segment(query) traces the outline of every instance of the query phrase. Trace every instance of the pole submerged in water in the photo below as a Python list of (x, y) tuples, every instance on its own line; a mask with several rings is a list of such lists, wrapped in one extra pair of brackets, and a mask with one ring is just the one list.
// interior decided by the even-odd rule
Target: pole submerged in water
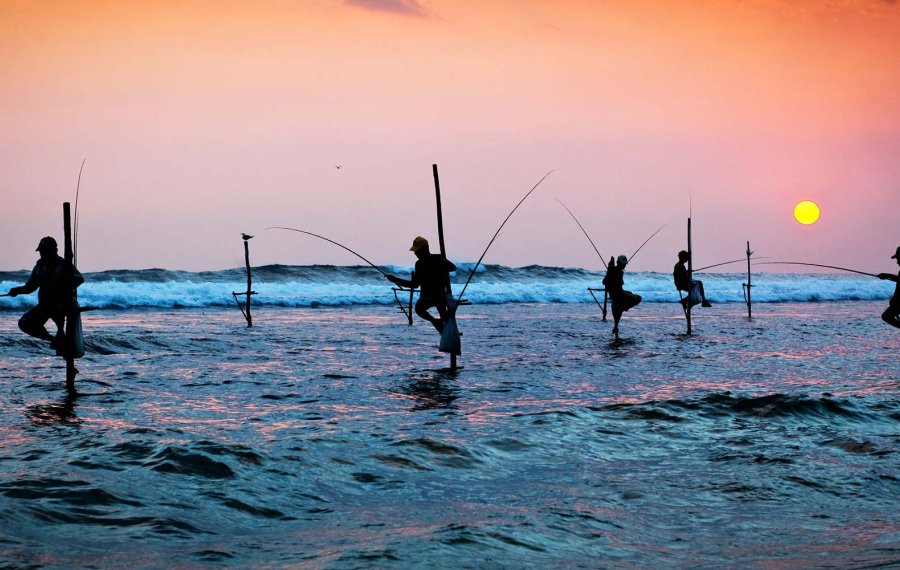
[[(245, 257), (245, 262), (247, 277), (247, 288), (246, 292), (242, 293), (233, 292), (233, 296), (240, 310), (247, 321), (247, 326), (252, 328), (251, 301), (252, 295), (258, 294), (252, 290), (252, 272), (249, 257), (249, 241), (253, 236), (244, 233), (242, 235)], [(245, 305), (242, 307), (238, 299), (238, 295), (245, 296)]]
[[(439, 245), (441, 256), (446, 260), (446, 253), (443, 229), (442, 210), (439, 176), (437, 164), (433, 164), (433, 174), (436, 198), (437, 221)], [(450, 352), (450, 370), (456, 370), (457, 366), (457, 358), (455, 353)], [(446, 292), (452, 295), (452, 290)]]
[(246, 318), (248, 327), (252, 327), (251, 303), (252, 291), (252, 278), (251, 267), (249, 259), (249, 240), (245, 238), (243, 241), (245, 256), (245, 261), (247, 277), (246, 308)]
[[(66, 271), (70, 276), (72, 273), (74, 255), (72, 229), (71, 207), (69, 202), (64, 202), (63, 206), (64, 228), (64, 255)], [(74, 355), (69, 348), (69, 340), (67, 339), (63, 353), (66, 364), (66, 388), (68, 393), (72, 394), (76, 393), (75, 384), (75, 378), (78, 372), (74, 364)], [(70, 293), (66, 292), (67, 297), (66, 318), (67, 322), (74, 317), (74, 313), (77, 309), (76, 305), (77, 301), (77, 293), (73, 285)]]
[(752, 252), (750, 249), (749, 241), (747, 241), (747, 247), (746, 251), (747, 259), (747, 272), (746, 295), (746, 301), (748, 309), (748, 319), (752, 319), (752, 312), (751, 289), (752, 286), (751, 281), (751, 258)]
[(687, 325), (687, 334), (692, 336), (691, 308), (692, 280), (693, 280), (692, 271), (692, 246), (691, 223), (691, 218), (689, 217), (687, 221), (687, 237), (688, 259), (688, 275), (690, 279), (688, 288), (685, 314)]

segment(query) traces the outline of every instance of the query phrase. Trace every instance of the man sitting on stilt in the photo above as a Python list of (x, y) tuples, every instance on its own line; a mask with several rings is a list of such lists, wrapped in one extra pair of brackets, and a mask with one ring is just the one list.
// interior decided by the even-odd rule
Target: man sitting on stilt
[[(71, 301), (72, 287), (77, 287), (85, 281), (76, 268), (71, 268), (72, 276), (70, 284), (67, 273), (66, 262), (59, 254), (56, 239), (48, 236), (41, 239), (37, 249), (40, 254), (40, 259), (36, 264), (27, 283), (23, 286), (11, 288), (8, 293), (11, 298), (23, 294), (29, 294), (38, 289), (38, 304), (21, 317), (18, 324), (21, 330), (34, 337), (50, 341), (52, 347), (58, 351), (63, 350), (65, 334), (63, 330), (67, 303)], [(56, 325), (58, 330), (54, 338), (44, 325), (51, 319)]]
[[(431, 254), (428, 242), (424, 237), (419, 236), (414, 239), (411, 250), (418, 259), (410, 280), (405, 280), (389, 274), (386, 278), (398, 286), (412, 288), (420, 287), (420, 294), (415, 306), (415, 313), (421, 318), (430, 322), (438, 332), (442, 334), (447, 317), (447, 295), (450, 289), (450, 280), (449, 273), (456, 270), (456, 266), (439, 254)], [(439, 314), (439, 318), (433, 317), (427, 310), (434, 306)]]
[(687, 302), (692, 307), (701, 302), (702, 306), (707, 308), (712, 306), (705, 297), (704, 289), (702, 281), (692, 279), (690, 273), (685, 265), (689, 259), (689, 253), (683, 250), (678, 253), (678, 262), (674, 267), (673, 276), (675, 285), (677, 290), (687, 292), (686, 296), (680, 301), (684, 309), (687, 310)]
[[(889, 300), (889, 306), (882, 315), (882, 319), (888, 324), (900, 329), (900, 272), (897, 276), (887, 273), (883, 273), (878, 275), (880, 279), (893, 281), (897, 283), (893, 297)], [(891, 258), (896, 260), (900, 266), (900, 247), (898, 247), (895, 253)]]

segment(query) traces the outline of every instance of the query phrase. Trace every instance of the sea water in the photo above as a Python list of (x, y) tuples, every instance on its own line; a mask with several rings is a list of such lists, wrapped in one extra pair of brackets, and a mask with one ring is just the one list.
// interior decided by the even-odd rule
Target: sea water
[[(360, 278), (364, 268), (272, 268), (255, 272), (254, 327), (248, 328), (230, 295), (241, 287), (241, 271), (199, 274), (153, 271), (88, 276), (81, 302), (106, 308), (83, 314), (88, 354), (79, 362), (78, 398), (65, 397), (63, 364), (43, 343), (20, 334), (15, 322), (34, 297), (5, 298), (0, 323), (0, 568), (289, 568), (548, 568), (722, 568), (887, 567), (900, 564), (900, 401), (897, 362), (900, 334), (879, 320), (893, 284), (845, 276), (755, 275), (753, 318), (748, 320), (738, 274), (704, 277), (713, 309), (694, 309), (691, 337), (668, 275), (626, 275), (626, 286), (648, 299), (624, 315), (619, 342), (584, 288), (599, 285), (599, 276), (578, 270), (491, 267), (465, 294), (474, 304), (458, 311), (463, 347), (459, 370), (449, 371), (433, 328), (419, 320), (409, 327), (381, 276)], [(0, 274), (0, 289), (21, 282), (19, 274)]]

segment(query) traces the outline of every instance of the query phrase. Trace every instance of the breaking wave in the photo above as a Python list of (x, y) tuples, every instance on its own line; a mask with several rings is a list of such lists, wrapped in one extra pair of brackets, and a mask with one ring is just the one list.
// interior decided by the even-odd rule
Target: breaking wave
[[(197, 272), (153, 268), (138, 270), (112, 270), (85, 274), (86, 282), (79, 290), (80, 304), (106, 308), (196, 308), (233, 305), (232, 291), (246, 291), (246, 274), (243, 268)], [(394, 300), (391, 286), (377, 270), (367, 266), (344, 266), (322, 265), (300, 266), (270, 265), (253, 268), (254, 304), (265, 306), (305, 307), (392, 304)], [(498, 265), (479, 266), (465, 296), (472, 303), (593, 303), (587, 287), (600, 287), (604, 273), (575, 268), (532, 266), (514, 268)], [(792, 273), (787, 274), (754, 274), (753, 301), (758, 302), (818, 302), (860, 300), (887, 300), (893, 292), (893, 283), (861, 276)], [(643, 296), (646, 302), (674, 302), (678, 297), (668, 273), (637, 272), (626, 275), (626, 288)], [(743, 274), (703, 273), (707, 297), (714, 303), (743, 302)], [(26, 271), (0, 272), (0, 292), (24, 283), (30, 274)], [(0, 299), (0, 310), (23, 310), (36, 302), (33, 295)], [(460, 263), (452, 279), (458, 291), (470, 274), (473, 263)], [(408, 277), (411, 267), (385, 266), (384, 271)]]

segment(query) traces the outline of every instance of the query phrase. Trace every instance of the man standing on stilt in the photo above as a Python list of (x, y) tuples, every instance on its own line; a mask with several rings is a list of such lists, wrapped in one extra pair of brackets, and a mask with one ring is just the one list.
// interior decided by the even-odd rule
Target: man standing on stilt
[(603, 280), (603, 283), (612, 302), (612, 310), (614, 321), (614, 326), (612, 332), (617, 340), (619, 337), (619, 323), (623, 313), (636, 306), (641, 302), (642, 297), (624, 289), (624, 272), (628, 261), (626, 255), (619, 255), (617, 259), (611, 259), (607, 267), (607, 273)]

